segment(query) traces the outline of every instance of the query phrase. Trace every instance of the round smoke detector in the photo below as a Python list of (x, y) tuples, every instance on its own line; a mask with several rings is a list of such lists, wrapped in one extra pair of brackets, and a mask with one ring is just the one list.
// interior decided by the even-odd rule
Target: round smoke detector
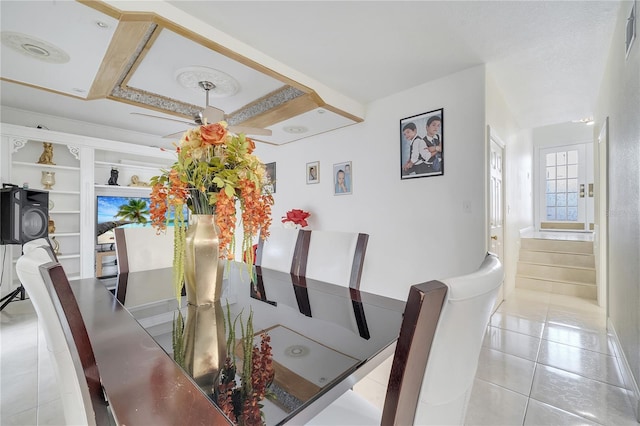
[(175, 74), (176, 79), (181, 86), (201, 92), (202, 89), (199, 83), (205, 81), (213, 83), (214, 87), (209, 92), (210, 96), (219, 98), (232, 96), (239, 91), (240, 86), (237, 80), (228, 74), (218, 70), (205, 67), (194, 66), (178, 69)]
[(1, 37), (3, 45), (29, 57), (50, 63), (61, 64), (69, 62), (70, 57), (66, 52), (50, 43), (28, 35), (20, 33), (8, 31), (3, 31)]

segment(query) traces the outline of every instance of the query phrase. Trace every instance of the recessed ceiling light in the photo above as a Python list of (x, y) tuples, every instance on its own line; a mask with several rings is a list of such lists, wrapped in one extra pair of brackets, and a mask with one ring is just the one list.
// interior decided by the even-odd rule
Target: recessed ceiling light
[(95, 25), (101, 29), (108, 29), (109, 27), (109, 25), (105, 22), (101, 21), (97, 20), (99, 21), (95, 21)]
[(47, 42), (25, 34), (7, 31), (1, 33), (2, 44), (10, 48), (15, 51), (30, 57), (46, 62), (60, 64), (69, 62), (70, 58), (68, 54), (61, 49)]
[(320, 114), (324, 114), (326, 111), (322, 109), (320, 109), (316, 111), (318, 112), (316, 113)]
[(310, 351), (309, 348), (303, 345), (293, 345), (286, 348), (285, 348), (284, 352), (286, 356), (292, 357), (296, 358), (303, 357), (309, 354)]
[(285, 126), (284, 128), (283, 126), (283, 131), (293, 134), (300, 134), (308, 132), (308, 128), (303, 126)]
[(36, 57), (40, 56), (50, 56), (50, 53), (45, 48), (29, 43), (25, 43), (20, 46), (29, 54)]
[(73, 88), (72, 90), (77, 93), (86, 93), (86, 90), (81, 88)]

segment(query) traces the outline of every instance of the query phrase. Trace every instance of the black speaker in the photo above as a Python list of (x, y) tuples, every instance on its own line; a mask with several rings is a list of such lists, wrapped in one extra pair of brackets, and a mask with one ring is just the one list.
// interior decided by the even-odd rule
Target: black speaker
[(48, 192), (44, 191), (26, 189), (11, 185), (8, 188), (6, 184), (0, 191), (0, 244), (21, 244), (39, 238), (48, 237)]

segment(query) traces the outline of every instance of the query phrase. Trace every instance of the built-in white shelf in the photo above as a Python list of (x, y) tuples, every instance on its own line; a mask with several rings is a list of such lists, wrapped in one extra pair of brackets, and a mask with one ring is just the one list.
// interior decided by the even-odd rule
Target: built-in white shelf
[(80, 191), (75, 191), (57, 190), (42, 190), (47, 191), (51, 194), (60, 194), (75, 195), (79, 195), (80, 193)]
[(23, 162), (19, 161), (15, 161), (11, 164), (16, 165), (25, 166), (39, 168), (53, 169), (62, 170), (70, 170), (79, 171), (81, 167), (77, 166), (70, 166), (52, 165), (35, 163)]
[(142, 170), (157, 171), (164, 168), (168, 168), (168, 165), (154, 164), (145, 164), (141, 162), (137, 162), (129, 164), (125, 163), (121, 163), (98, 161), (93, 162), (96, 166), (100, 166), (112, 168), (130, 168), (138, 170)]
[(80, 258), (80, 254), (78, 253), (74, 253), (64, 255), (66, 254), (57, 255), (58, 260), (69, 259)]
[(49, 237), (69, 237), (78, 236), (81, 234), (78, 232), (72, 232), (68, 233), (59, 233), (49, 234)]
[[(133, 176), (138, 176), (139, 182), (148, 182), (176, 161), (175, 154), (156, 148), (114, 141), (7, 124), (3, 123), (1, 131), (0, 158), (7, 160), (8, 181), (29, 184), (29, 189), (47, 191), (53, 208), (47, 212), (57, 227), (57, 231), (49, 235), (50, 240), (55, 237), (62, 253), (59, 259), (70, 279), (95, 276), (95, 254), (93, 248), (96, 244), (95, 227), (95, 195), (116, 195), (124, 197), (149, 197), (152, 187), (128, 186)], [(42, 142), (52, 143), (55, 151), (54, 165), (36, 163), (43, 152)], [(8, 261), (1, 269), (3, 280), (9, 283), (16, 282), (15, 264)], [(55, 183), (50, 190), (43, 189), (41, 172), (55, 172)], [(20, 244), (8, 248), (7, 257), (15, 261), (22, 255)], [(119, 186), (107, 185), (112, 167), (119, 170)]]
[(112, 189), (119, 190), (121, 189), (126, 191), (129, 190), (133, 191), (136, 190), (138, 191), (151, 190), (151, 186), (132, 186), (110, 185), (101, 185), (98, 184), (94, 185), (96, 189)]

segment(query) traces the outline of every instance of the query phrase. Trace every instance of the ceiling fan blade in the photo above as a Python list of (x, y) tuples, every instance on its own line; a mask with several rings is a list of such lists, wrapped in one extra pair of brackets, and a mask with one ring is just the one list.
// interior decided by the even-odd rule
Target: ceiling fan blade
[(178, 132), (163, 136), (162, 138), (173, 139), (181, 139), (182, 135), (186, 132), (184, 131), (180, 131), (182, 132)]
[(211, 106), (207, 106), (204, 111), (202, 115), (206, 120), (208, 124), (216, 123), (224, 120), (225, 116), (224, 111), (220, 109)]
[(189, 121), (164, 117), (148, 114), (135, 112), (131, 112), (132, 115), (138, 115), (153, 118), (165, 120), (172, 121), (193, 126), (197, 125), (192, 121)]
[(272, 135), (272, 131), (268, 129), (252, 127), (234, 125), (227, 128), (234, 133), (243, 133), (247, 135), (251, 135), (270, 136)]

